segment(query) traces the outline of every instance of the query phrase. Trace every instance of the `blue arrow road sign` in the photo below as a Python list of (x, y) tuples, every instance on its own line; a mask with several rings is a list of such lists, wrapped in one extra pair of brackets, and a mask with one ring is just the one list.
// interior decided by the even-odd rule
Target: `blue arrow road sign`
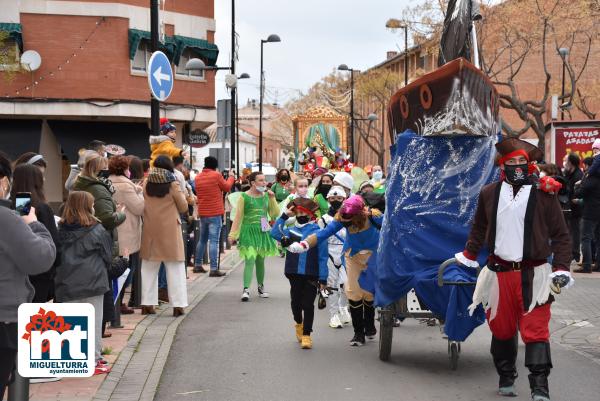
[(173, 87), (173, 73), (170, 62), (166, 55), (160, 51), (156, 51), (151, 56), (148, 63), (148, 83), (153, 96), (160, 101), (165, 101), (171, 94)]

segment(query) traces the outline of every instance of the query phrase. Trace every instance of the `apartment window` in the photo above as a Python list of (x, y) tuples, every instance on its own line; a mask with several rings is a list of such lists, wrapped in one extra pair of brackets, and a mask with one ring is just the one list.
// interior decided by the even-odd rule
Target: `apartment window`
[(132, 71), (145, 72), (147, 71), (148, 62), (152, 53), (150, 49), (150, 43), (144, 40), (140, 40), (139, 44), (136, 52), (134, 58), (131, 63), (131, 67)]
[(188, 61), (193, 58), (197, 58), (197, 56), (191, 49), (187, 49), (183, 51), (183, 52), (180, 58), (179, 63), (176, 67), (176, 75), (182, 77), (186, 77), (194, 79), (198, 79), (200, 80), (204, 79), (204, 71), (189, 71), (185, 69), (185, 66)]
[(0, 60), (2, 60), (3, 64), (0, 64), (0, 70), (15, 70), (19, 68), (19, 63), (20, 53), (17, 41), (11, 38), (5, 38), (0, 44)]

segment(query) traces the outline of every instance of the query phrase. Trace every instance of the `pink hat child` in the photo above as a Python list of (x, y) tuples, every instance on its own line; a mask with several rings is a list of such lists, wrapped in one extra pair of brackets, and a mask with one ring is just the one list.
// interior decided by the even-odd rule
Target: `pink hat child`
[(600, 138), (596, 138), (592, 146), (592, 150), (599, 150), (600, 152)]
[(364, 201), (362, 197), (358, 195), (353, 195), (345, 201), (342, 205), (339, 212), (343, 219), (350, 218), (361, 213), (364, 209), (365, 205)]

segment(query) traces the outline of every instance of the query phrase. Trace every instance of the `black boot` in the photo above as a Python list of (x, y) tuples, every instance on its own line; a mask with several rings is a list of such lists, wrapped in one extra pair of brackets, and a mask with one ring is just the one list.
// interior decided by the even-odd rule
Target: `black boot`
[(365, 344), (365, 336), (364, 315), (363, 300), (355, 301), (349, 300), (349, 308), (352, 320), (354, 331), (354, 336), (350, 342), (352, 346), (359, 346)]
[(375, 309), (372, 301), (368, 301), (364, 300), (363, 302), (364, 308), (364, 316), (365, 334), (367, 338), (372, 339), (376, 336), (377, 332), (375, 325)]
[(548, 378), (552, 366), (550, 350), (550, 345), (546, 342), (527, 343), (526, 345), (525, 366), (530, 370), (529, 379), (532, 397), (533, 401), (549, 401), (549, 395)]
[(490, 349), (497, 372), (499, 376), (499, 395), (508, 396), (518, 396), (514, 387), (514, 382), (517, 377), (516, 363), (518, 340), (516, 334), (514, 337), (508, 340), (502, 340), (492, 337), (491, 345)]

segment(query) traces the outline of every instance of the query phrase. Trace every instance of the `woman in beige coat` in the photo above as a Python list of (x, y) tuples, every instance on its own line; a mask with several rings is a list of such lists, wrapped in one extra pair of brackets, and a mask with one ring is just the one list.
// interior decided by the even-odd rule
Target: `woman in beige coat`
[(188, 306), (187, 298), (184, 250), (180, 217), (180, 213), (187, 211), (188, 204), (173, 173), (174, 168), (171, 160), (167, 156), (161, 155), (156, 158), (147, 178), (144, 188), (145, 201), (140, 255), (142, 260), (142, 314), (155, 314), (154, 305), (158, 305), (158, 273), (161, 263), (165, 265), (167, 276), (169, 298), (173, 309), (173, 315), (177, 317), (184, 313), (183, 308)]
[[(137, 271), (141, 266), (141, 261), (139, 255), (139, 251), (141, 246), (142, 224), (142, 216), (144, 212), (144, 205), (143, 188), (130, 180), (129, 164), (130, 160), (127, 156), (114, 156), (109, 161), (109, 178), (112, 183), (115, 190), (113, 197), (115, 203), (124, 207), (126, 218), (124, 223), (117, 227), (119, 251), (120, 256), (128, 256), (130, 272), (123, 289), (122, 294), (129, 284), (133, 283), (132, 287), (131, 298), (139, 297), (135, 290), (139, 274)], [(121, 302), (120, 306), (121, 314), (130, 314), (135, 312)], [(119, 300), (122, 301), (123, 294)]]

